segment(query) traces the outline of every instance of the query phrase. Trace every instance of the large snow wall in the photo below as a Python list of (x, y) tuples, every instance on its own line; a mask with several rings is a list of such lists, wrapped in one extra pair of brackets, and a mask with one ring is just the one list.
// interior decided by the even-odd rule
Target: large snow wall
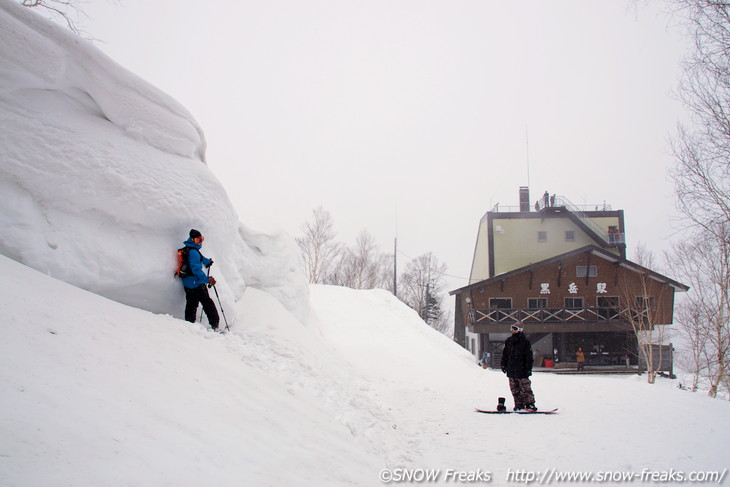
[(190, 113), (169, 96), (112, 61), (89, 42), (10, 0), (0, 0), (0, 233), (0, 253), (57, 278), (125, 304), (156, 312), (182, 317), (184, 299), (180, 283), (173, 278), (175, 251), (193, 227), (205, 234), (204, 254), (215, 259), (211, 274), (215, 276), (224, 306), (229, 308), (249, 284), (272, 294), (303, 322), (309, 314), (307, 282), (300, 270), (298, 251), (290, 236), (258, 234), (241, 224), (224, 189), (206, 164), (204, 133)]

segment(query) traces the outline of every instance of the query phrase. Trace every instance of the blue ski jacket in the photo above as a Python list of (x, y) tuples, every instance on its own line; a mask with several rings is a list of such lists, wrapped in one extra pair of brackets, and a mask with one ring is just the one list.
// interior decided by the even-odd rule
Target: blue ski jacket
[(188, 276), (182, 279), (183, 287), (190, 289), (194, 289), (209, 282), (209, 277), (203, 270), (203, 266), (209, 266), (212, 262), (212, 260), (203, 256), (200, 252), (201, 245), (196, 244), (191, 238), (182, 243), (189, 248), (188, 255), (189, 266), (191, 275)]

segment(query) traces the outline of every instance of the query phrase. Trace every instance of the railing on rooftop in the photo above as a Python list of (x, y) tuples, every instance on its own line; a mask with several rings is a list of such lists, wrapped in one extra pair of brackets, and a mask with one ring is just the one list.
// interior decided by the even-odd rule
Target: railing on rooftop
[(564, 207), (571, 211), (584, 217), (583, 213), (590, 211), (611, 211), (612, 209), (611, 205), (605, 202), (598, 204), (588, 204), (578, 205), (573, 203), (564, 196), (555, 195), (547, 199), (549, 200), (546, 202), (544, 197), (540, 198), (537, 202), (539, 210), (552, 206), (557, 207)]
[[(554, 205), (545, 205), (543, 198), (537, 201), (537, 208), (534, 203), (530, 208), (530, 211), (539, 211), (543, 209), (547, 206), (565, 206), (572, 211), (580, 213), (591, 211), (611, 211), (612, 209), (611, 205), (604, 202), (600, 204), (587, 204), (579, 205), (573, 204), (564, 197), (556, 196)], [(490, 211), (499, 213), (510, 212), (520, 212), (521, 210), (519, 205), (501, 205), (500, 203), (496, 203)]]
[[(557, 206), (565, 208), (579, 218), (581, 222), (607, 243), (609, 243), (609, 235), (606, 229), (597, 224), (589, 218), (581, 208), (575, 205), (566, 198), (561, 196), (556, 195), (554, 200), (550, 200), (551, 206)], [(605, 201), (601, 209), (592, 210), (595, 211), (606, 211), (610, 210), (610, 205), (606, 205)]]
[[(588, 228), (609, 245), (625, 244), (625, 238), (623, 233), (610, 233), (604, 228), (594, 222), (586, 213), (592, 211), (612, 211), (611, 205), (604, 202), (600, 204), (590, 204), (576, 205), (563, 196), (554, 195), (546, 198), (542, 197), (535, 203), (534, 208), (537, 211), (541, 211), (546, 208), (551, 207), (563, 207), (575, 215)], [(501, 206), (498, 202), (490, 211), (499, 213), (504, 212), (521, 212), (520, 206)]]

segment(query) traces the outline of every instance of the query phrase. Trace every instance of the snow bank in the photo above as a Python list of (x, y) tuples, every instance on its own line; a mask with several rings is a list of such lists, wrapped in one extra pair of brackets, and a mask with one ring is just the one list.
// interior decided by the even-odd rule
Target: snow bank
[(389, 292), (382, 290), (363, 291), (334, 286), (314, 285), (310, 291), (313, 309), (317, 310), (309, 322), (319, 327), (324, 338), (357, 369), (363, 374), (379, 378), (387, 377), (396, 382), (411, 382), (426, 379), (423, 384), (446, 386), (453, 383), (452, 379), (444, 376), (444, 371), (459, 370), (463, 373), (479, 374), (473, 366), (474, 360), (471, 354), (451, 340), (426, 324), (414, 310), (405, 305)]
[(115, 125), (123, 132), (165, 152), (203, 161), (205, 156), (205, 141), (202, 131), (188, 111), (167, 95), (121, 67), (89, 43), (79, 38), (71, 32), (43, 19), (30, 10), (21, 8), (11, 0), (1, 0), (2, 22), (0, 41), (2, 48), (2, 81), (6, 88), (47, 90), (75, 98), (81, 98), (98, 111), (98, 115)]
[(375, 427), (387, 415), (372, 405), (354, 385), (359, 382), (335, 356), (325, 350), (271, 295), (248, 288), (240, 306), (245, 311), (246, 331), (234, 325), (233, 330), (244, 334), (221, 336), (198, 325), (128, 307), (60, 282), (0, 256), (0, 274), (15, 278), (0, 280), (0, 309), (4, 318), (0, 331), (0, 470), (4, 486), (88, 485), (189, 486), (293, 485), (368, 485), (359, 481), (384, 467), (394, 432), (385, 418), (380, 428)]
[(182, 315), (183, 297), (180, 284), (172, 278), (175, 251), (193, 227), (207, 236), (203, 253), (216, 261), (211, 273), (217, 278), (224, 307), (230, 309), (249, 283), (272, 293), (297, 316), (305, 320), (308, 313), (306, 281), (299, 269), (296, 246), (287, 235), (258, 235), (239, 224), (238, 218), (222, 186), (205, 164), (205, 143), (202, 131), (188, 111), (165, 94), (113, 62), (89, 43), (9, 0), (0, 0), (0, 195), (0, 253), (70, 283), (118, 301), (158, 313)]

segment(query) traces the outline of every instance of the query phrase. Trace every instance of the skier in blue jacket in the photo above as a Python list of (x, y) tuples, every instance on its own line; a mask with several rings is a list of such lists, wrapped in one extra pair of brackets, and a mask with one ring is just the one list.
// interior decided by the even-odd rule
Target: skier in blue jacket
[(207, 285), (215, 285), (216, 281), (212, 276), (208, 276), (203, 270), (203, 267), (209, 268), (213, 264), (213, 260), (208, 258), (204, 257), (200, 251), (204, 238), (198, 230), (191, 229), (189, 235), (189, 239), (183, 243), (188, 249), (188, 257), (189, 275), (183, 278), (182, 282), (185, 290), (186, 298), (185, 319), (190, 322), (195, 322), (197, 313), (198, 304), (202, 304), (203, 309), (213, 330), (217, 330), (219, 323), (219, 316), (215, 304), (209, 295)]

